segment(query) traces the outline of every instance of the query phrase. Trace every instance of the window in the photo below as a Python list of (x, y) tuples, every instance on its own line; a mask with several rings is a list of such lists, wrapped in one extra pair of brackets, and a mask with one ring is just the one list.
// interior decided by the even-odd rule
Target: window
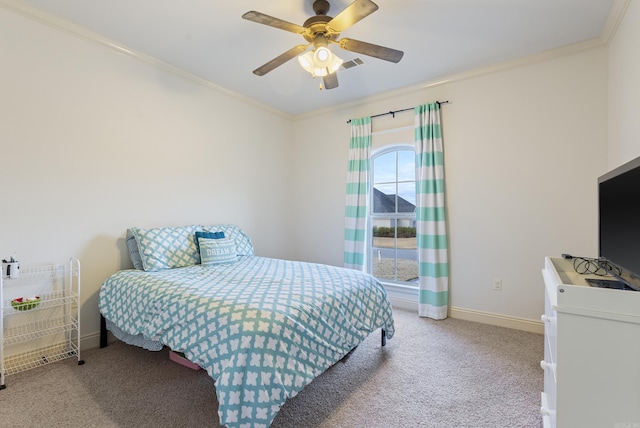
[(385, 282), (416, 285), (418, 278), (418, 258), (416, 233), (415, 154), (413, 146), (407, 145), (396, 145), (378, 150), (372, 154), (372, 165), (371, 218), (370, 224), (372, 228), (370, 247), (370, 272), (377, 278)]

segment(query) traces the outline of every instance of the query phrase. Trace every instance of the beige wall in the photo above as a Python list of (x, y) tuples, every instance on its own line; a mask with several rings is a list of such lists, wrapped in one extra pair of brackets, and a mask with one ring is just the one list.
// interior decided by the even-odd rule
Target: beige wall
[(290, 120), (152, 66), (147, 63), (0, 9), (0, 169), (2, 196), (0, 204), (0, 258), (8, 257), (15, 251), (24, 264), (66, 261), (72, 255), (82, 262), (82, 335), (98, 332), (97, 294), (102, 280), (119, 269), (131, 266), (124, 244), (125, 228), (133, 226), (147, 227), (229, 222), (241, 225), (252, 237), (258, 255), (289, 257), (291, 235), (286, 233), (289, 171)]
[(609, 98), (608, 167), (612, 169), (630, 160), (640, 156), (640, 57), (639, 53), (640, 35), (640, 2), (631, 0), (622, 22), (609, 48)]
[[(294, 196), (298, 202), (293, 222), (296, 231), (295, 252), (297, 258), (339, 265), (342, 261), (344, 199), (349, 133), (348, 119), (417, 105), (424, 102), (448, 100), (452, 103), (442, 107), (450, 239), (451, 303), (453, 307), (539, 321), (543, 308), (542, 268), (544, 256), (565, 253), (595, 257), (597, 248), (596, 178), (606, 170), (607, 50), (600, 48), (540, 63), (450, 82), (333, 111), (298, 120), (294, 123)], [(411, 125), (414, 118), (410, 112), (373, 120), (374, 130)], [(503, 280), (503, 292), (492, 291), (493, 280), (498, 278)]]
[[(344, 198), (349, 132), (348, 119), (440, 100), (452, 101), (443, 111), (450, 237), (451, 303), (455, 308), (537, 320), (543, 309), (541, 270), (544, 256), (565, 252), (588, 256), (597, 253), (596, 180), (601, 173), (640, 154), (636, 119), (640, 70), (635, 48), (640, 24), (638, 5), (633, 1), (610, 49), (598, 48), (538, 63), (514, 67), (399, 92), (291, 120), (111, 50), (0, 9), (0, 51), (4, 56), (0, 74), (0, 179), (5, 190), (0, 207), (0, 258), (16, 251), (24, 263), (63, 261), (70, 256), (80, 257), (83, 267), (83, 336), (98, 332), (97, 295), (101, 281), (116, 270), (130, 266), (123, 240), (126, 227), (225, 222), (240, 224), (253, 238), (257, 254), (342, 265)], [(374, 120), (374, 131), (412, 125), (411, 112)], [(503, 292), (491, 291), (495, 278), (503, 279)]]

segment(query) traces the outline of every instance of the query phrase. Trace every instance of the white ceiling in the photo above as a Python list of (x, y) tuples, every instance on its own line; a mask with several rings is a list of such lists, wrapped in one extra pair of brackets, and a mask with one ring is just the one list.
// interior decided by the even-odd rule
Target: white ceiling
[[(363, 65), (338, 72), (340, 87), (329, 90), (319, 90), (320, 78), (313, 79), (294, 59), (259, 78), (251, 71), (294, 46), (304, 42), (302, 36), (241, 19), (243, 13), (254, 10), (300, 25), (313, 14), (312, 0), (284, 0), (272, 1), (248, 0), (0, 0), (0, 5), (60, 26), (90, 31), (115, 44), (172, 65), (226, 90), (252, 99), (294, 116), (369, 97), (385, 92), (425, 84), (452, 76), (575, 44), (607, 38), (617, 23), (629, 0), (373, 0), (380, 6), (378, 10), (342, 33), (341, 37), (348, 37), (405, 51), (403, 59), (396, 64), (342, 50), (335, 44), (331, 49), (346, 61), (359, 57), (365, 61)], [(328, 14), (335, 17), (352, 0), (329, 0), (331, 8)]]

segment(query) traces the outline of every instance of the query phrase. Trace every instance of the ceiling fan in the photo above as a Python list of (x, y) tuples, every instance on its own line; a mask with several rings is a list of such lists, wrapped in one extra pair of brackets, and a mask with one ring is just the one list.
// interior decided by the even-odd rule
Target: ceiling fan
[[(308, 43), (295, 46), (254, 70), (254, 74), (262, 76), (297, 56), (300, 63), (314, 77), (322, 77), (325, 89), (332, 89), (338, 87), (337, 70), (343, 61), (328, 49), (329, 43), (338, 44), (342, 49), (396, 63), (400, 61), (403, 56), (403, 52), (398, 50), (349, 38), (338, 39), (340, 33), (377, 10), (378, 6), (370, 0), (355, 0), (334, 18), (327, 15), (331, 4), (326, 0), (314, 0), (313, 9), (316, 14), (305, 21), (302, 26), (255, 11), (249, 11), (242, 15), (244, 19), (302, 35)], [(301, 55), (312, 46), (314, 50)]]

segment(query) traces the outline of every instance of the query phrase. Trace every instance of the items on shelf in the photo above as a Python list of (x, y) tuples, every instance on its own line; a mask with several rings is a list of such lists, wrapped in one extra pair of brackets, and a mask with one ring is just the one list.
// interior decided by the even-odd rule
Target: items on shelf
[(8, 278), (15, 279), (19, 277), (20, 271), (20, 262), (16, 260), (15, 253), (9, 258), (9, 262), (5, 259), (2, 260), (3, 267), (1, 276)]

